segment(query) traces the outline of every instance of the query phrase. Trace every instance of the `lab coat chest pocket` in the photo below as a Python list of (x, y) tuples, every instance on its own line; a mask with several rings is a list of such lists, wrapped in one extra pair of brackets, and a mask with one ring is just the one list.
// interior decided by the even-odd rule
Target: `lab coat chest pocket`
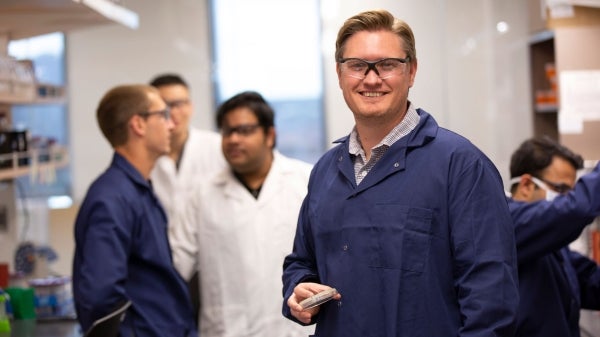
[(373, 217), (373, 225), (375, 229), (376, 241), (376, 257), (373, 261), (379, 262), (376, 267), (394, 269), (400, 269), (419, 273), (423, 272), (428, 259), (430, 248), (433, 213), (430, 209), (411, 207), (395, 203), (380, 203), (375, 205), (375, 211)]

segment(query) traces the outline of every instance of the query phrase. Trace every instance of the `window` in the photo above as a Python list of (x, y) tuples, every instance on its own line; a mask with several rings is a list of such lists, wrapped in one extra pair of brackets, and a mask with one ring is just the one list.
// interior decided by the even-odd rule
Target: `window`
[(277, 143), (278, 150), (288, 156), (314, 163), (323, 154), (325, 147), (323, 100), (322, 67), (320, 48), (320, 31), (319, 0), (256, 0), (252, 1), (236, 0), (211, 1), (212, 19), (214, 71), (215, 88), (217, 104), (242, 91), (251, 90), (259, 92), (274, 108), (276, 117)]
[[(68, 118), (66, 104), (60, 101), (60, 103), (14, 105), (11, 110), (12, 120), (12, 128), (17, 129), (27, 129), (29, 136), (29, 147), (36, 146), (43, 147), (53, 143), (66, 147), (68, 143)], [(8, 46), (9, 55), (20, 60), (32, 60), (36, 77), (39, 83), (61, 86), (65, 85), (65, 78), (64, 35), (60, 33), (53, 33), (26, 39), (11, 41)], [(68, 169), (58, 169), (54, 174), (50, 171), (43, 175), (34, 175), (17, 178), (17, 184), (22, 198), (30, 198), (47, 197), (70, 194), (70, 175)]]

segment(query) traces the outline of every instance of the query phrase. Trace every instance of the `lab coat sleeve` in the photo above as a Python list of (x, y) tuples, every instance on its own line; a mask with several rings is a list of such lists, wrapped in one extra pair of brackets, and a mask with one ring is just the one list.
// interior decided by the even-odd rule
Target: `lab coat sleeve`
[(548, 254), (567, 245), (577, 238), (585, 227), (592, 222), (595, 217), (600, 215), (600, 164), (595, 167), (593, 171), (581, 177), (572, 191), (565, 195), (561, 195), (551, 202), (543, 200), (531, 203), (510, 201), (510, 210), (513, 218), (519, 263), (524, 263)]
[(284, 259), (283, 272), (283, 303), (282, 312), (285, 317), (301, 324), (302, 324), (291, 315), (291, 311), (287, 304), (287, 300), (291, 295), (296, 285), (302, 282), (319, 282), (314, 255), (314, 247), (311, 240), (310, 225), (310, 219), (308, 215), (308, 205), (309, 195), (304, 200), (300, 210), (299, 217), (293, 247), (293, 251)]
[(501, 182), (496, 170), (489, 161), (477, 160), (465, 166), (458, 165), (459, 172), (451, 173), (452, 179), (450, 186), (449, 205), (452, 247), (454, 258), (454, 279), (462, 320), (459, 336), (510, 336), (514, 333), (516, 313), (519, 301), (516, 253), (511, 219)]
[(569, 251), (571, 263), (576, 271), (580, 289), (581, 303), (583, 309), (600, 310), (600, 266), (594, 261), (574, 251)]
[(196, 194), (190, 200), (188, 204), (184, 205), (184, 211), (175, 213), (169, 227), (169, 240), (171, 248), (173, 260), (176, 269), (185, 280), (189, 281), (198, 268), (197, 258), (198, 250), (198, 216), (197, 218), (198, 199)]
[(82, 241), (77, 243), (81, 250), (77, 266), (80, 278), (76, 285), (78, 312), (79, 319), (83, 327), (87, 329), (95, 320), (109, 313), (119, 304), (128, 300), (125, 287), (128, 276), (128, 258), (131, 248), (132, 218), (131, 213), (126, 210), (129, 206), (125, 200), (120, 202), (100, 200), (89, 206), (86, 219), (82, 219), (82, 223), (86, 223), (85, 233), (81, 236)]

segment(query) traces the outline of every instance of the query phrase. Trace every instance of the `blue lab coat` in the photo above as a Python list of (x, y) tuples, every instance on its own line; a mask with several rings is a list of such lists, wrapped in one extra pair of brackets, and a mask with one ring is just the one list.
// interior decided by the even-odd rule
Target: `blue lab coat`
[(317, 323), (315, 337), (467, 336), (512, 336), (518, 301), (517, 269), (514, 234), (501, 180), (496, 168), (482, 152), (461, 136), (439, 127), (432, 116), (419, 108), (420, 121), (415, 129), (392, 145), (357, 187), (353, 165), (348, 149), (348, 137), (339, 140), (340, 144), (326, 153), (314, 167), (309, 185), (309, 191), (301, 209), (293, 251), (284, 261), (284, 296), (283, 315), (294, 320), (285, 302), (299, 282), (312, 281), (335, 287), (342, 295), (341, 301), (331, 301), (323, 304), (313, 322)]
[(579, 179), (573, 191), (550, 202), (543, 200), (531, 203), (515, 201), (509, 198), (509, 207), (514, 221), (519, 267), (520, 304), (518, 312), (517, 336), (530, 337), (548, 337), (552, 336), (573, 337), (580, 337), (579, 324), (580, 308), (600, 310), (600, 269), (596, 263), (588, 258), (569, 250), (567, 245), (578, 237), (582, 231), (595, 217), (600, 215), (600, 165), (591, 172)]
[(186, 285), (173, 266), (167, 234), (167, 221), (166, 216), (148, 181), (122, 156), (115, 152), (111, 165), (90, 187), (76, 219), (75, 230), (76, 247), (73, 266), (73, 290), (78, 319), (84, 332), (96, 320), (109, 313), (121, 303), (131, 299), (133, 305), (128, 311), (119, 331), (121, 336), (153, 337), (170, 336), (196, 336), (195, 319)]

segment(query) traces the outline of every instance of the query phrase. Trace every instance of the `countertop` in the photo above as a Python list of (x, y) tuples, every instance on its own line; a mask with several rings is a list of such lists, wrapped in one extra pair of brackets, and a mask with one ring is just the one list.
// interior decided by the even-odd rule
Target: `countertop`
[(580, 324), (581, 330), (581, 337), (600, 337), (600, 311), (581, 310)]
[(11, 321), (11, 333), (6, 333), (0, 332), (0, 337), (81, 337), (82, 335), (79, 325), (75, 320), (69, 319), (51, 320), (37, 321), (33, 318), (28, 320), (15, 320)]

